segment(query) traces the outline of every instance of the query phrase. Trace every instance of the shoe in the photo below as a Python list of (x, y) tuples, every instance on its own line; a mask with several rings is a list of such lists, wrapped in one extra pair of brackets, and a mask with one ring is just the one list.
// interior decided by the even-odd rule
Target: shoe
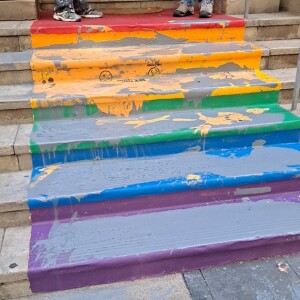
[(103, 13), (90, 8), (90, 9), (87, 10), (81, 14), (80, 15), (81, 17), (88, 18), (99, 18), (103, 17)]
[(173, 16), (176, 17), (182, 17), (192, 15), (194, 15), (194, 6), (192, 5), (188, 5), (184, 3), (180, 3), (179, 7), (174, 11)]
[(81, 17), (75, 13), (75, 10), (71, 7), (66, 7), (60, 12), (55, 12), (53, 16), (53, 19), (60, 21), (69, 22), (79, 22), (81, 19)]
[(199, 14), (199, 18), (210, 18), (212, 16), (213, 8), (213, 4), (207, 1), (208, 0), (203, 0), (201, 4), (201, 8)]

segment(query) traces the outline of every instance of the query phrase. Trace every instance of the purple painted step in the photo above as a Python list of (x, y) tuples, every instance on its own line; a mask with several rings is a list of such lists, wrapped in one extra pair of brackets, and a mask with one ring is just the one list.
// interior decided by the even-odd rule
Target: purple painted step
[(300, 192), (289, 195), (285, 202), (278, 202), (267, 199), (255, 202), (234, 203), (155, 212), (125, 216), (119, 216), (87, 219), (74, 217), (72, 221), (66, 222), (53, 221), (33, 224), (30, 251), (28, 275), (32, 292), (45, 292), (79, 287), (89, 285), (135, 279), (147, 276), (159, 275), (242, 260), (253, 259), (266, 256), (281, 255), (299, 252), (300, 248)]

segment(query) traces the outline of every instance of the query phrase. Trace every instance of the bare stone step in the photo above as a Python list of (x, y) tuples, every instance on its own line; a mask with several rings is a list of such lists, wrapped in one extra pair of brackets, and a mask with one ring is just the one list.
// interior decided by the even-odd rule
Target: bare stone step
[(300, 48), (300, 39), (294, 39), (292, 40), (283, 40), (263, 41), (259, 41), (255, 42), (255, 46), (256, 45), (264, 50), (262, 59), (261, 64), (261, 69), (269, 69), (271, 70), (287, 68), (295, 68), (297, 65), (298, 56)]
[(8, 52), (23, 51), (31, 48), (30, 29), (31, 25), (33, 21), (0, 21), (0, 52)]
[(0, 228), (3, 228), (15, 226), (26, 225), (30, 224), (30, 216), (27, 203), (27, 189), (30, 181), (31, 171), (23, 171), (19, 172), (1, 173), (0, 176), (0, 188), (1, 192), (0, 205)]
[[(246, 20), (245, 41), (262, 41), (271, 40), (294, 39), (300, 39), (300, 13), (288, 12), (279, 12), (277, 13), (270, 13), (250, 14), (248, 19)], [(235, 15), (235, 17), (243, 17), (243, 15)]]
[(37, 12), (36, 7), (35, 0), (4, 0), (0, 1), (0, 20), (32, 20), (37, 18)]
[(10, 125), (0, 126), (0, 134), (1, 138), (0, 143), (0, 173), (10, 171), (27, 170), (32, 168), (32, 164), (30, 151), (29, 147), (31, 130), (32, 130), (32, 124), (23, 124), (21, 125)]

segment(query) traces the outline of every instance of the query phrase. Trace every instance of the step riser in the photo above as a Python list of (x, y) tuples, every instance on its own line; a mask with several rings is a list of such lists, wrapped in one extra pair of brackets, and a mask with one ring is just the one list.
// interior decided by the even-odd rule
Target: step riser
[[(216, 205), (227, 203), (241, 203), (247, 201), (255, 202), (263, 200), (267, 198), (273, 201), (283, 202), (288, 200), (291, 195), (298, 190), (299, 178), (286, 181), (270, 182), (253, 185), (246, 185), (230, 188), (219, 188), (211, 190), (198, 190), (175, 193), (166, 194), (123, 199), (119, 200), (112, 200), (81, 204), (65, 205), (39, 209), (31, 209), (31, 218), (33, 223), (46, 222), (57, 220), (68, 222), (72, 220), (76, 214), (76, 221), (92, 218), (133, 215), (141, 213), (181, 209), (197, 206)], [(282, 193), (283, 189), (285, 192), (284, 196)]]
[(92, 80), (96, 79), (100, 82), (109, 82), (112, 80), (132, 79), (139, 78), (144, 76), (155, 77), (159, 75), (182, 73), (186, 70), (199, 73), (209, 71), (226, 70), (230, 71), (244, 69), (259, 69), (261, 51), (254, 53), (241, 53), (225, 55), (221, 54), (206, 56), (208, 55), (184, 55), (179, 53), (169, 57), (161, 56), (148, 57), (141, 55), (142, 59), (132, 59), (127, 61), (122, 58), (110, 59), (106, 58), (102, 61), (85, 61), (81, 62), (63, 61), (58, 62), (46, 61), (40, 63), (33, 58), (32, 65), (33, 70), (32, 74), (35, 84), (41, 84), (49, 82), (57, 83), (68, 81)]
[(245, 40), (248, 41), (269, 41), (273, 40), (292, 39), (299, 39), (300, 37), (300, 24), (294, 25), (275, 26), (251, 27), (247, 27), (245, 30)]
[(16, 71), (0, 71), (0, 87), (1, 85), (18, 84), (22, 84), (33, 83), (31, 70), (20, 70)]
[[(266, 145), (276, 144), (279, 140), (286, 143), (297, 142), (300, 140), (300, 130), (296, 130), (276, 132), (269, 132), (257, 134), (251, 134), (243, 135), (242, 129), (237, 131), (239, 135), (235, 135), (213, 138), (201, 138), (200, 133), (178, 133), (177, 135), (167, 134), (163, 137), (152, 136), (144, 139), (147, 144), (141, 144), (143, 137), (129, 138), (127, 142), (125, 139), (118, 142), (121, 144), (134, 143), (126, 147), (115, 144), (113, 147), (98, 148), (101, 142), (84, 142), (77, 145), (73, 141), (69, 146), (68, 144), (54, 145), (53, 146), (47, 145), (43, 147), (41, 146), (37, 149), (36, 143), (32, 141), (32, 152), (40, 151), (41, 153), (32, 154), (33, 167), (45, 166), (53, 164), (87, 160), (109, 159), (116, 158), (134, 158), (147, 156), (168, 155), (196, 149), (193, 151), (207, 151), (222, 148), (228, 149), (236, 147), (249, 147), (257, 142)], [(186, 140), (186, 135), (194, 135), (194, 139)], [(88, 149), (81, 150), (84, 146)], [(64, 152), (59, 149), (66, 149)], [(111, 144), (116, 143), (111, 140)], [(102, 142), (104, 145), (108, 142)]]
[(178, 44), (178, 40), (182, 43), (195, 42), (205, 43), (210, 42), (221, 42), (242, 41), (244, 36), (244, 28), (226, 28), (200, 29), (178, 30), (164, 30), (120, 32), (113, 32), (108, 30), (107, 32), (97, 32), (99, 30), (104, 31), (108, 29), (100, 29), (91, 27), (91, 30), (96, 32), (86, 33), (50, 34), (52, 33), (44, 34), (38, 34), (32, 33), (31, 36), (32, 48), (52, 48), (81, 47), (85, 48), (88, 47), (117, 46), (150, 45), (158, 45), (167, 43), (174, 44)]

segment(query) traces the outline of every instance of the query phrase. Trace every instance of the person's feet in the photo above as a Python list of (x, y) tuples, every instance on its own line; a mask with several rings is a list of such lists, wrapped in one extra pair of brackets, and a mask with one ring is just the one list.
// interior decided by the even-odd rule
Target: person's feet
[(174, 11), (173, 16), (176, 17), (183, 17), (185, 16), (194, 15), (194, 6), (185, 4), (186, 3), (180, 3), (179, 7)]
[(96, 10), (90, 8), (90, 9), (87, 10), (81, 14), (80, 15), (81, 17), (88, 18), (101, 18), (103, 15), (103, 13)]
[(75, 10), (71, 7), (65, 7), (60, 11), (56, 11), (53, 16), (53, 19), (60, 21), (69, 22), (79, 22), (81, 19), (81, 17), (75, 13)]
[(213, 8), (213, 4), (210, 2), (206, 0), (202, 0), (201, 6), (199, 14), (199, 18), (210, 18), (212, 16)]

